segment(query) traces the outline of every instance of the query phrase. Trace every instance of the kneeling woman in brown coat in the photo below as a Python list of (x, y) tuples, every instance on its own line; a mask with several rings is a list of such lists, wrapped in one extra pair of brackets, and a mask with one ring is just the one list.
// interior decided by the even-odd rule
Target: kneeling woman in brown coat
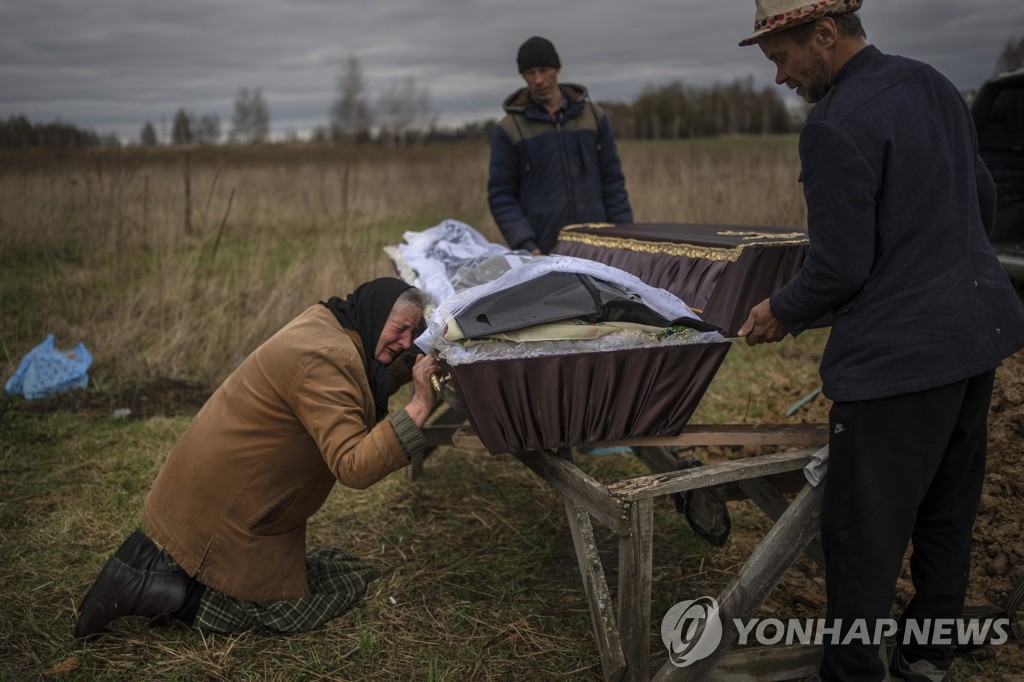
[(345, 299), (334, 298), (306, 310), (250, 354), (213, 394), (169, 454), (143, 504), (144, 531), (135, 531), (106, 563), (80, 606), (75, 637), (97, 635), (111, 621), (121, 616), (173, 617), (205, 631), (228, 632), (260, 627), (280, 632), (303, 632), (347, 611), (364, 593), (373, 568), (339, 550), (305, 551), (306, 520), (322, 506), (336, 480), (350, 487), (364, 489), (405, 465), (425, 445), (421, 428), (437, 400), (429, 382), (438, 365), (429, 354), (418, 357), (412, 371), (414, 394), (406, 407), (388, 416), (388, 398), (399, 386), (388, 366), (411, 345), (421, 326), (426, 296), (398, 279), (381, 278), (362, 285)]

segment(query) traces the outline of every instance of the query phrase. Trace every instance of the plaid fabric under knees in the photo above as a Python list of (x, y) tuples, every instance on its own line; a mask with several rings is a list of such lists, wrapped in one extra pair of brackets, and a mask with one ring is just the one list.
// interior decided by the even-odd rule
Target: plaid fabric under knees
[(328, 621), (346, 612), (364, 596), (368, 584), (374, 577), (373, 567), (338, 549), (313, 550), (307, 554), (307, 575), (311, 596), (263, 604), (240, 600), (208, 588), (203, 595), (193, 625), (203, 631), (227, 633), (260, 628), (282, 633), (298, 633), (316, 629)]

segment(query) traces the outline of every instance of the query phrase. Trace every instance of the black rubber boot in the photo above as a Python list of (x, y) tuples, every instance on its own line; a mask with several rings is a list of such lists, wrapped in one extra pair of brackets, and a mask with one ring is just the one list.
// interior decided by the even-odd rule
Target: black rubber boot
[[(731, 518), (724, 495), (718, 486), (695, 489), (672, 495), (678, 511), (684, 514), (693, 531), (711, 545), (720, 546), (726, 542), (731, 530)], [(683, 470), (704, 465), (698, 458), (690, 456), (680, 459), (678, 469)]]
[(148, 536), (142, 530), (136, 530), (124, 541), (114, 556), (127, 565), (141, 571), (151, 571), (169, 573), (178, 571), (169, 564), (166, 556)]
[(140, 571), (124, 563), (116, 556), (112, 556), (106, 563), (79, 607), (79, 617), (74, 632), (75, 638), (86, 638), (100, 633), (109, 622), (124, 616), (141, 616), (149, 618), (164, 616), (180, 609), (184, 603), (189, 579), (184, 572), (167, 573), (150, 571)]

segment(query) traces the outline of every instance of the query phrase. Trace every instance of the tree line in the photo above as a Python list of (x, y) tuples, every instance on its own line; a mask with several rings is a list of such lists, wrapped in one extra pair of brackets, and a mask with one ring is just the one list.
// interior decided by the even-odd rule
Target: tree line
[(115, 136), (101, 136), (90, 130), (84, 130), (73, 125), (60, 122), (33, 124), (25, 116), (10, 116), (7, 121), (0, 121), (0, 149), (21, 149), (47, 147), (56, 148), (88, 147), (104, 144), (120, 144)]
[[(270, 127), (270, 116), (268, 107), (260, 88), (251, 89), (243, 87), (238, 90), (235, 98), (233, 118), (228, 136), (228, 143), (246, 143), (259, 144), (269, 141)], [(221, 140), (221, 124), (219, 115), (215, 113), (198, 115), (181, 108), (174, 115), (169, 143), (173, 145), (206, 144), (218, 144)], [(155, 146), (160, 144), (160, 138), (151, 121), (146, 121), (140, 131), (139, 142), (142, 146)]]
[[(615, 136), (620, 139), (660, 139), (741, 134), (767, 134), (791, 132), (799, 125), (800, 116), (790, 112), (779, 94), (770, 87), (754, 90), (752, 78), (730, 84), (698, 88), (676, 82), (660, 87), (648, 86), (633, 103), (599, 102), (608, 112)], [(487, 139), (496, 123), (494, 119), (466, 123), (455, 128), (439, 129), (429, 89), (419, 86), (411, 76), (381, 94), (374, 104), (370, 102), (358, 62), (353, 59), (337, 81), (338, 95), (329, 109), (327, 125), (313, 129), (310, 142), (357, 143), (376, 142), (391, 145), (408, 145), (434, 141)], [(34, 126), (22, 116), (0, 125), (0, 148), (91, 146), (101, 144), (118, 144), (117, 138), (105, 137), (61, 123)], [(181, 108), (174, 114), (169, 133), (159, 134), (152, 121), (145, 121), (137, 139), (141, 146), (215, 144), (222, 141), (220, 117), (215, 113), (198, 115)], [(258, 144), (269, 142), (270, 112), (260, 89), (241, 88), (236, 96), (227, 143)]]
[[(607, 112), (617, 139), (665, 139), (747, 134), (764, 135), (798, 131), (808, 107), (791, 109), (772, 84), (756, 89), (752, 76), (729, 83), (697, 87), (677, 81), (662, 86), (648, 85), (633, 102), (598, 102)], [(407, 144), (462, 139), (487, 139), (497, 122), (493, 119), (466, 123), (454, 128), (438, 128), (438, 115), (428, 88), (419, 86), (412, 75), (385, 90), (372, 101), (359, 59), (350, 55), (336, 79), (334, 98), (327, 113), (327, 124), (311, 131), (310, 142)], [(0, 149), (18, 149), (34, 147), (76, 147), (121, 144), (114, 135), (103, 136), (62, 122), (35, 125), (22, 116), (14, 116), (0, 123)], [(181, 108), (174, 114), (170, 135), (159, 134), (151, 121), (144, 122), (137, 140), (142, 146), (216, 144), (222, 141), (220, 115), (213, 113), (198, 115)], [(241, 87), (236, 93), (232, 118), (226, 141), (235, 144), (260, 144), (270, 141), (270, 110), (260, 88)], [(995, 73), (1024, 68), (1024, 37), (1009, 41), (997, 59)]]
[(666, 139), (706, 137), (740, 134), (766, 135), (792, 132), (798, 130), (806, 112), (805, 108), (790, 110), (776, 88), (767, 86), (755, 90), (752, 76), (726, 84), (717, 84), (706, 87), (687, 86), (678, 81), (659, 87), (647, 86), (632, 104), (604, 104), (613, 128), (613, 134), (619, 139)]

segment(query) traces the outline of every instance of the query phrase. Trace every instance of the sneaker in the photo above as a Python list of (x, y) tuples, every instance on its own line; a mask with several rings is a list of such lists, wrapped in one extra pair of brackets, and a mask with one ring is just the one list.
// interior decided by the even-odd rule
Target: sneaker
[(909, 682), (941, 682), (946, 679), (946, 671), (926, 660), (919, 660), (912, 663), (907, 661), (897, 646), (894, 651), (890, 663), (890, 676)]

